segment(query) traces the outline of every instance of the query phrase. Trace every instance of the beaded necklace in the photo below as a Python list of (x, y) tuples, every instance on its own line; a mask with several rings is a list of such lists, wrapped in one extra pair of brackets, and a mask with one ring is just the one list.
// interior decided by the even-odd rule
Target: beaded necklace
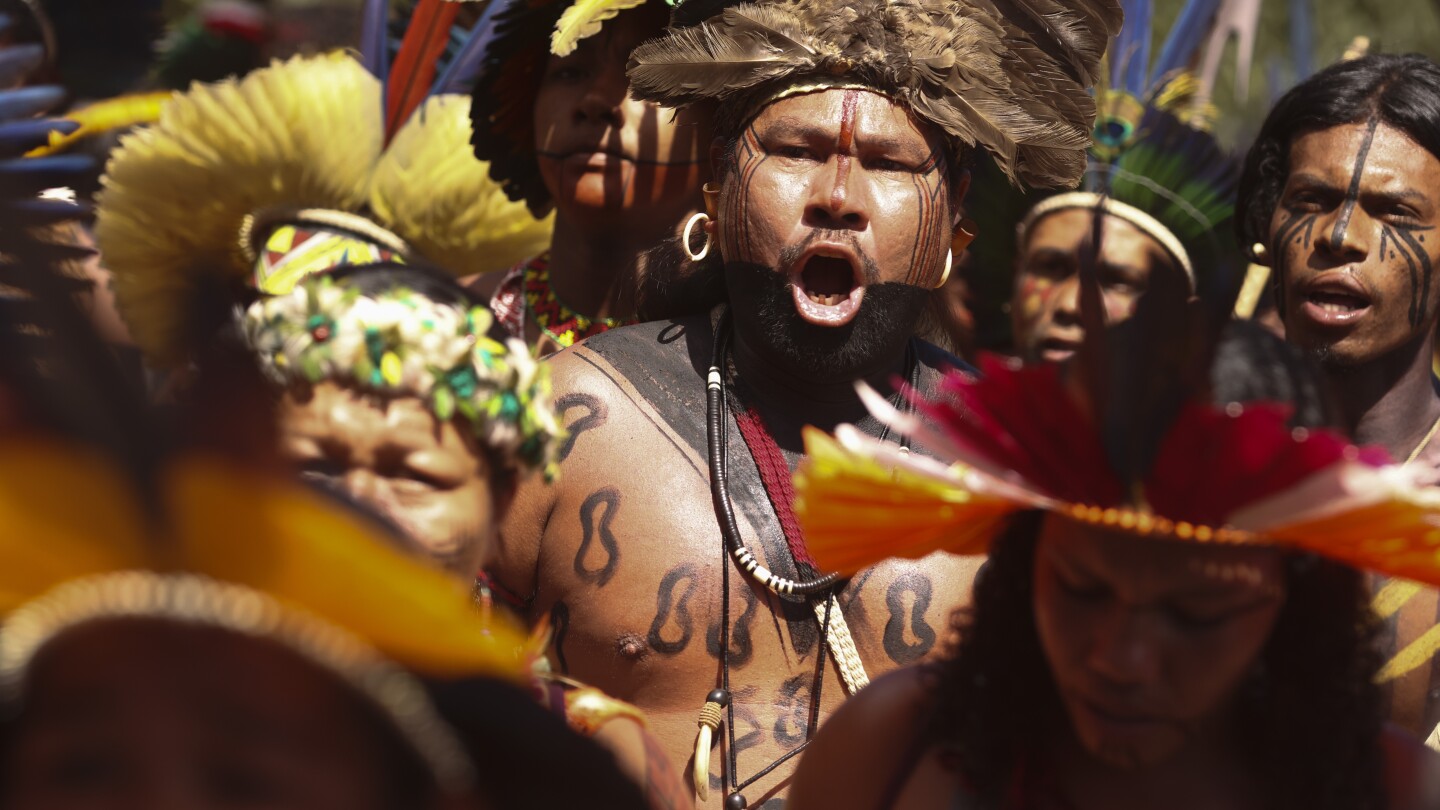
[(523, 269), (523, 294), (527, 305), (541, 331), (562, 347), (570, 347), (576, 342), (617, 327), (638, 323), (634, 318), (591, 318), (578, 313), (568, 307), (556, 296), (550, 283), (549, 260), (548, 253), (543, 253), (526, 262)]

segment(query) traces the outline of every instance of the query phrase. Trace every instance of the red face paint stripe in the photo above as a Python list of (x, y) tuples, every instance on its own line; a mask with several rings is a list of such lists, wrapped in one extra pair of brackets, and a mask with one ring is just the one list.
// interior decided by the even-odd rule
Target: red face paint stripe
[(859, 90), (851, 89), (845, 91), (842, 101), (842, 115), (835, 153), (837, 164), (836, 180), (831, 199), (831, 209), (839, 209), (845, 203), (845, 190), (849, 172), (855, 125), (855, 113), (859, 96)]

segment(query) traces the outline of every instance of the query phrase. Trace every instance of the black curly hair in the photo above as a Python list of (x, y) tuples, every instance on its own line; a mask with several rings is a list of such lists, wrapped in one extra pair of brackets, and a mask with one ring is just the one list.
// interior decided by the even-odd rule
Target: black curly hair
[[(1386, 806), (1379, 740), (1382, 726), (1381, 697), (1373, 678), (1381, 665), (1376, 641), (1380, 628), (1370, 608), (1370, 592), (1362, 572), (1308, 554), (1292, 553), (1285, 560), (1287, 599), (1261, 657), (1258, 673), (1240, 692), (1242, 728), (1238, 738), (1256, 772), (1268, 780), (1269, 807), (1285, 810), (1383, 810)], [(928, 732), (935, 743), (950, 751), (963, 782), (982, 799), (999, 805), (1022, 763), (1034, 759), (1044, 742), (1067, 727), (1067, 719), (1036, 631), (1032, 584), (1037, 542), (1045, 515), (1039, 511), (1018, 514), (995, 543), (975, 585), (972, 605), (952, 617), (952, 651), (937, 668), (939, 704)], [(1216, 404), (1261, 400), (1290, 402), (1296, 406), (1292, 426), (1318, 427), (1333, 422), (1308, 358), (1252, 324), (1238, 323), (1226, 329), (1212, 373), (1211, 398)]]
[(1271, 110), (1247, 156), (1239, 186), (1236, 225), (1239, 242), (1254, 260), (1252, 245), (1259, 244), (1271, 247), (1270, 224), (1288, 177), (1290, 149), (1295, 139), (1307, 133), (1355, 123), (1378, 116), (1379, 121), (1403, 132), (1430, 153), (1440, 158), (1440, 64), (1421, 54), (1374, 54), (1332, 65), (1291, 89)]

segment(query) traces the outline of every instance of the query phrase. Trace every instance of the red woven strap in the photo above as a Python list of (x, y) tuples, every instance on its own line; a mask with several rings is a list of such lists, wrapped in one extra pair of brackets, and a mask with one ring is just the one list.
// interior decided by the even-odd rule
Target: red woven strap
[(764, 487), (775, 511), (793, 558), (797, 565), (808, 566), (809, 570), (801, 573), (812, 576), (819, 567), (808, 550), (802, 530), (794, 514), (793, 505), (795, 497), (790, 469), (780, 449), (768, 431), (761, 416), (752, 407), (736, 414), (736, 421), (742, 436), (756, 464)]

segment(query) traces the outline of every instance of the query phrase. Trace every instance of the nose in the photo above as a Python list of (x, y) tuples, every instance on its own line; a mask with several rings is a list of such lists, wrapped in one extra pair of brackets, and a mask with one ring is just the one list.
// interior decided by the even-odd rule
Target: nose
[(390, 518), (394, 518), (394, 506), (387, 480), (366, 467), (355, 467), (347, 471), (342, 480), (342, 487), (345, 493), (360, 503)]
[(851, 178), (852, 160), (849, 155), (841, 154), (831, 158), (834, 168), (833, 174), (822, 170), (817, 172), (811, 191), (811, 195), (805, 210), (805, 224), (817, 229), (863, 231), (868, 228), (869, 219), (867, 201), (861, 188), (863, 184)]
[(1106, 612), (1092, 638), (1087, 660), (1089, 669), (1112, 685), (1119, 687), (1134, 686), (1150, 682), (1160, 674), (1160, 659), (1158, 641), (1145, 615), (1121, 606), (1114, 606)]
[(577, 104), (575, 112), (576, 123), (587, 123), (616, 128), (622, 124), (624, 115), (624, 104), (628, 91), (628, 81), (622, 72), (607, 67), (596, 72), (591, 82)]
[(1080, 314), (1079, 295), (1080, 287), (1079, 274), (1075, 273), (1058, 283), (1050, 296), (1053, 303), (1052, 320), (1055, 325), (1069, 327), (1074, 326), (1078, 327), (1081, 323)]
[(1368, 254), (1369, 243), (1366, 237), (1370, 230), (1372, 223), (1365, 211), (1352, 201), (1347, 201), (1334, 215), (1328, 224), (1327, 230), (1323, 231), (1324, 237), (1318, 240), (1320, 250), (1334, 258), (1346, 261), (1362, 259)]

